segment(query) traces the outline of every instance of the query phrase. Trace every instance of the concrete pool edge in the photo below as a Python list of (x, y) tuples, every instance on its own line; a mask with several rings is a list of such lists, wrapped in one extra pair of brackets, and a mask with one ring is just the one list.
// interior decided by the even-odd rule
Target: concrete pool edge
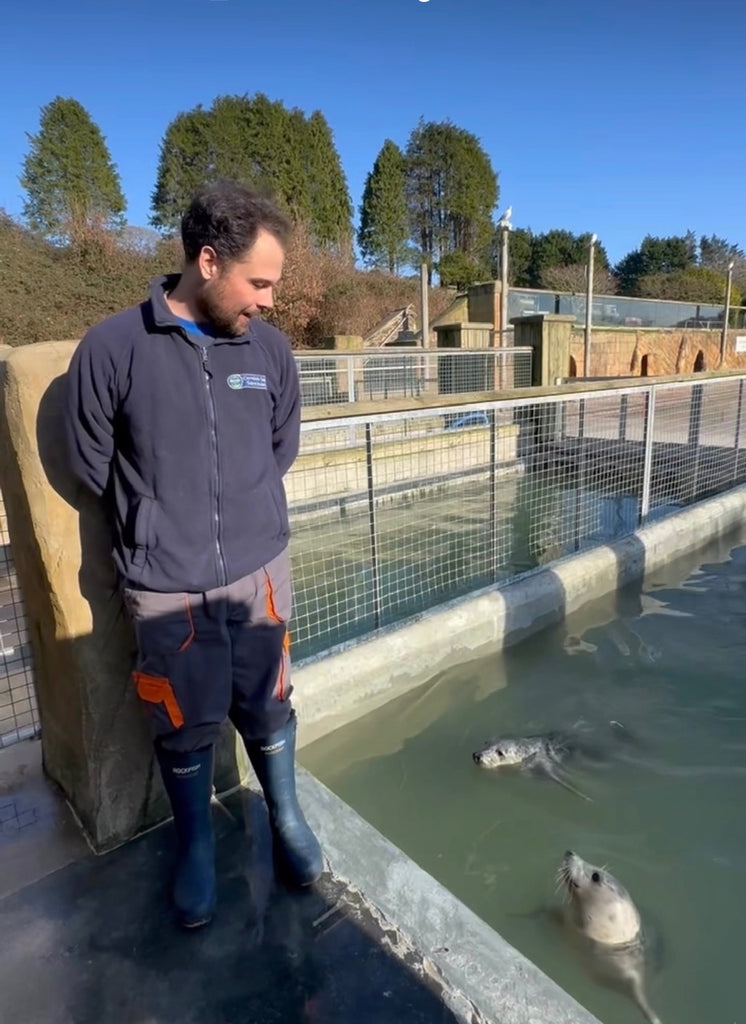
[(501, 587), (489, 587), (438, 606), (327, 654), (296, 665), (293, 671), (293, 700), (299, 715), (299, 747), (371, 711), (396, 696), (423, 683), (449, 668), (512, 645), (562, 620), (585, 605), (644, 578), (673, 560), (706, 547), (714, 540), (737, 530), (746, 517), (746, 484), (659, 519), (616, 541), (561, 559)]
[(312, 775), (301, 769), (298, 773), (298, 791), (306, 816), (320, 839), (331, 871), (358, 891), (388, 937), (392, 954), (399, 957), (412, 949), (420, 969), (439, 984), (444, 1004), (466, 1024), (601, 1024), (597, 1019), (442, 885)]

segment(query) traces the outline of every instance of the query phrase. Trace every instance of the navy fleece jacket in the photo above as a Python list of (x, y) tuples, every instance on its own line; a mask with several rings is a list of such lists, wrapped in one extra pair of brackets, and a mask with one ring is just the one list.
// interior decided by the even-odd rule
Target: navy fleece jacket
[(148, 301), (112, 316), (89, 330), (75, 349), (68, 372), (68, 440), (73, 473), (91, 490), (109, 501), (112, 513), (114, 560), (126, 585), (167, 592), (201, 592), (230, 583), (265, 564), (284, 549), (289, 539), (288, 513), (282, 478), (295, 459), (299, 448), (300, 402), (297, 368), (287, 336), (265, 322), (254, 319), (241, 338), (202, 338), (187, 331), (166, 305), (164, 294), (176, 285), (178, 274), (154, 280)]

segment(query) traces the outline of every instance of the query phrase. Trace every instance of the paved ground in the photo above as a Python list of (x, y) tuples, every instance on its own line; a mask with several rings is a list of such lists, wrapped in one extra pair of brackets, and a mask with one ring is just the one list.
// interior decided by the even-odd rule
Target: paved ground
[(269, 840), (263, 801), (249, 793), (214, 807), (218, 838), (219, 914), (209, 927), (192, 934), (175, 929), (166, 902), (172, 835), (170, 825), (159, 828), (103, 857), (90, 853), (67, 808), (41, 775), (38, 740), (0, 750), (0, 1020), (5, 1024), (255, 1024), (317, 1022), (340, 1024), (406, 1021), (410, 1024), (455, 1024), (456, 1018), (443, 1002), (438, 985), (422, 978), (419, 954), (396, 946), (392, 932), (382, 930), (367, 905), (338, 878), (326, 875), (314, 890), (296, 894), (274, 883), (269, 856)]

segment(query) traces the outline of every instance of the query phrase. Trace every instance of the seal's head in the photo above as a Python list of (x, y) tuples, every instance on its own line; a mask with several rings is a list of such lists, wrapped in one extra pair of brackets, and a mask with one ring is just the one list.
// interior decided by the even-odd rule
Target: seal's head
[(473, 753), (473, 759), (480, 767), (490, 769), (508, 766), (520, 765), (530, 758), (536, 756), (542, 750), (542, 740), (529, 738), (503, 738)]
[(615, 877), (602, 868), (589, 864), (572, 851), (567, 851), (558, 870), (558, 880), (564, 887), (569, 897), (568, 910), (573, 923), (588, 938), (605, 945), (621, 945), (634, 942), (639, 938), (641, 925), (640, 915), (626, 889)]

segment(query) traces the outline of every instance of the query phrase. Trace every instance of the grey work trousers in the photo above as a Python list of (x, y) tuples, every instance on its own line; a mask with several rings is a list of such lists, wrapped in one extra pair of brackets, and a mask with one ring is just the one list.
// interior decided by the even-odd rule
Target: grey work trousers
[(263, 739), (285, 725), (291, 713), (290, 640), (287, 625), (291, 615), (292, 599), (289, 556), (287, 549), (264, 566), (229, 585), (201, 593), (164, 593), (124, 587), (123, 600), (135, 626), (138, 651), (134, 680), (138, 694), (149, 714), (156, 739), (166, 750), (193, 751), (214, 742), (227, 716), (246, 740)]

